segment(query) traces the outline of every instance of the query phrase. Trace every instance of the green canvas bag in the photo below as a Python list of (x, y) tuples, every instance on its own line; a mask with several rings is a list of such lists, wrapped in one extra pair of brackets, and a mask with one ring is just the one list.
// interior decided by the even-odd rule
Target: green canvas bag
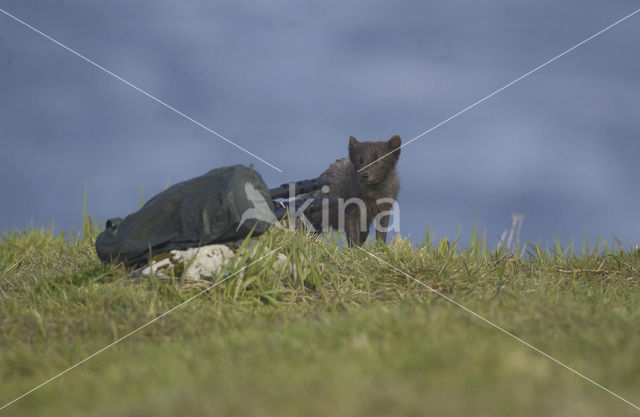
[(251, 168), (240, 165), (214, 169), (199, 177), (172, 186), (152, 198), (139, 210), (123, 219), (115, 218), (107, 221), (105, 230), (98, 235), (95, 246), (98, 256), (104, 262), (122, 262), (129, 266), (136, 266), (147, 263), (150, 256), (173, 250), (232, 241), (243, 239), (253, 230), (253, 235), (264, 233), (275, 220), (274, 207), (269, 190), (258, 173)]

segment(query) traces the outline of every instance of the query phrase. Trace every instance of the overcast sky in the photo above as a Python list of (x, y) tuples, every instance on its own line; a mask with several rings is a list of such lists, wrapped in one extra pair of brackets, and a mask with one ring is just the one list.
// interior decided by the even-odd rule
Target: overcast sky
[[(428, 2), (394, 1), (257, 2), (188, 0), (84, 1), (0, 0), (0, 7), (282, 169), (282, 174), (225, 142), (0, 12), (0, 179), (0, 230), (55, 223), (57, 231), (80, 226), (84, 183), (88, 190), (88, 211), (97, 219), (122, 216), (138, 209), (143, 185), (145, 198), (163, 190), (168, 181), (176, 183), (225, 165), (253, 163), (269, 186), (319, 175), (333, 160), (347, 155), (347, 140), (351, 134), (361, 140), (382, 140), (399, 133), (405, 142), (640, 7), (636, 0), (515, 1), (511, 0)], [(421, 243), (428, 223), (438, 235), (453, 236), (458, 223), (467, 237), (475, 218), (493, 243), (511, 223), (511, 213), (525, 214), (522, 238), (546, 243), (558, 235), (562, 240), (618, 236), (624, 243), (640, 242), (640, 39), (640, 13), (404, 148), (398, 165), (402, 187), (399, 199), (401, 234)]]

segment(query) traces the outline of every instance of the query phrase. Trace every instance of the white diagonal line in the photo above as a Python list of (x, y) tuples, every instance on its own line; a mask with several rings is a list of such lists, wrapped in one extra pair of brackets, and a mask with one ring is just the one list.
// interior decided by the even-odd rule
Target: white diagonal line
[(282, 173), (282, 170), (227, 138), (187, 115), (142, 89), (83, 55), (65, 45), (6, 11), (0, 8), (0, 12), (4, 14), (25, 26), (68, 51), (96, 67), (127, 85), (131, 87), (191, 122), (211, 133), (230, 144), (255, 158), (274, 169)]
[(601, 30), (556, 56), (498, 89), (493, 92), (439, 123), (405, 143), (399, 148), (397, 148), (359, 169), (357, 172), (359, 172), (391, 154), (399, 149), (403, 148), (418, 139), (436, 129), (488, 99), (539, 70), (596, 37), (636, 14), (640, 12), (640, 8)]
[(139, 327), (80, 361), (54, 376), (0, 407), (0, 411), (5, 408), (49, 383), (71, 370), (75, 368), (108, 349), (163, 317), (193, 300), (208, 291), (248, 268), (252, 265), (267, 257), (282, 248), (282, 245), (280, 247), (266, 254), (230, 275), (205, 289), (167, 311), (159, 315), (145, 324)]
[(610, 394), (640, 411), (640, 406), (637, 405), (629, 401), (612, 391), (574, 369), (527, 342), (496, 324), (452, 299), (412, 276), (364, 249), (360, 247), (358, 248), (382, 263), (388, 266), (443, 298), (459, 307), (472, 315), (497, 329), (521, 343), (544, 356), (559, 365), (563, 367)]

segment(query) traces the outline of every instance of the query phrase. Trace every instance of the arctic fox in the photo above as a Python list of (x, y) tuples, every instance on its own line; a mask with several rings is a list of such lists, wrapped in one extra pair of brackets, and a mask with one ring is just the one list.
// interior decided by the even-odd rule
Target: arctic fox
[(372, 221), (376, 230), (376, 238), (385, 243), (391, 208), (397, 197), (400, 189), (396, 165), (400, 154), (401, 138), (397, 134), (386, 141), (359, 142), (354, 136), (349, 138), (349, 157), (337, 160), (319, 177), (328, 180), (328, 193), (317, 191), (312, 194), (313, 197), (329, 196), (337, 198), (343, 203), (326, 211), (322, 217), (318, 214), (308, 219), (317, 231), (324, 230), (329, 226), (334, 229), (344, 231), (349, 245), (361, 245), (366, 240)]

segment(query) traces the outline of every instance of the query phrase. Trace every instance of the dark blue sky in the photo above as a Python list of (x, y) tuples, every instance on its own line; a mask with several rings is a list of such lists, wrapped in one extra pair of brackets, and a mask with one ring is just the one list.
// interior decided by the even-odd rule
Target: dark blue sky
[[(408, 2), (311, 2), (111, 1), (64, 1), (0, 0), (1, 7), (284, 170), (277, 172), (0, 13), (0, 178), (3, 196), (0, 202), (0, 230), (53, 223), (61, 231), (81, 224), (83, 185), (88, 187), (88, 210), (96, 219), (120, 216), (138, 209), (142, 185), (147, 198), (172, 184), (204, 173), (213, 167), (252, 162), (270, 185), (319, 175), (334, 159), (346, 156), (349, 135), (365, 140), (387, 139), (394, 134), (410, 139), (638, 8), (638, 1), (621, 0)], [(511, 213), (525, 214), (522, 238), (547, 243), (557, 234), (565, 243), (572, 237), (615, 235), (629, 243), (640, 241), (640, 163), (640, 13), (403, 149), (399, 163), (401, 234), (422, 242), (428, 222), (437, 234), (452, 236), (459, 222), (466, 237), (476, 217), (492, 243), (511, 224)]]

